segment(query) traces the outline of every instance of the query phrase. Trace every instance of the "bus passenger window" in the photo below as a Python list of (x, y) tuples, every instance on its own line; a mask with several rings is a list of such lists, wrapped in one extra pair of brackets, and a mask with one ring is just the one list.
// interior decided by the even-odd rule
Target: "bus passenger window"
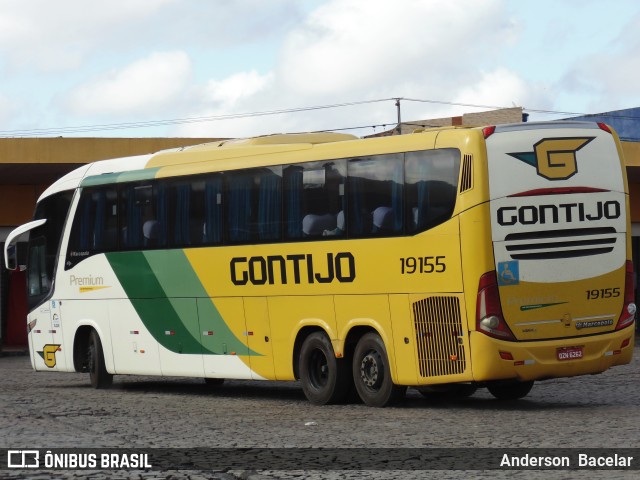
[(272, 167), (270, 168), (261, 169), (257, 175), (258, 185), (257, 214), (258, 212), (257, 225), (258, 241), (273, 241), (280, 240), (281, 234), (282, 190), (282, 176), (281, 167)]
[(344, 235), (344, 190), (346, 167), (345, 161), (341, 160), (328, 161), (321, 161), (289, 166), (284, 169), (285, 235), (287, 239), (319, 239)]
[(113, 187), (95, 187), (83, 190), (75, 214), (69, 242), (67, 266), (74, 265), (84, 258), (99, 253), (117, 250), (118, 213), (117, 208), (117, 190)]
[(227, 214), (226, 216), (228, 240), (231, 243), (240, 243), (247, 242), (252, 238), (251, 231), (252, 218), (254, 214), (252, 207), (252, 198), (255, 197), (253, 181), (253, 177), (250, 173), (243, 171), (238, 172), (232, 172), (226, 177), (227, 197)]
[(349, 162), (349, 209), (348, 213), (349, 233), (350, 237), (384, 236), (401, 234), (403, 230), (403, 154), (391, 154), (354, 159)]
[(157, 240), (157, 230), (151, 227), (152, 223), (146, 223), (152, 221), (157, 221), (157, 214), (155, 206), (153, 185), (149, 184), (129, 184), (120, 189), (120, 224), (121, 230), (120, 245), (122, 250), (134, 250), (154, 247), (155, 240), (150, 238), (145, 237), (145, 223), (147, 226), (147, 233), (155, 232)]
[(454, 209), (457, 196), (457, 187), (460, 163), (460, 152), (456, 149), (439, 149), (433, 150), (407, 153), (405, 166), (406, 196), (407, 233), (418, 233), (434, 227), (449, 219)]
[(206, 178), (204, 182), (204, 205), (205, 209), (204, 214), (204, 221), (202, 233), (203, 235), (203, 243), (208, 245), (213, 244), (219, 244), (222, 242), (223, 216), (222, 206), (223, 190), (223, 183), (222, 178), (220, 175)]

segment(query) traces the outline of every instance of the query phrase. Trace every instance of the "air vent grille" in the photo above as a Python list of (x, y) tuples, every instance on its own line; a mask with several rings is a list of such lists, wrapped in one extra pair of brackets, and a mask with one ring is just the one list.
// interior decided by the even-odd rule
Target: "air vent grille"
[(465, 154), (463, 158), (462, 172), (461, 176), (459, 193), (462, 193), (469, 190), (473, 187), (473, 156), (470, 154)]
[(464, 373), (466, 366), (466, 357), (463, 342), (463, 330), (461, 320), (459, 298), (442, 296), (440, 297), (430, 297), (413, 303), (413, 310), (417, 345), (420, 376), (425, 377), (431, 377)]

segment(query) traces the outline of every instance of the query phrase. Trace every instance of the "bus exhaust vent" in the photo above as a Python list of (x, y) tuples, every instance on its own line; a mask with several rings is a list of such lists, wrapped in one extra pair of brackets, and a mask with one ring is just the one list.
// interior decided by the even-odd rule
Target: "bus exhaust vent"
[(505, 238), (506, 249), (513, 260), (539, 260), (572, 258), (604, 254), (613, 251), (616, 240), (616, 230), (612, 227), (605, 227), (601, 228), (588, 228), (519, 233), (508, 234)]
[(462, 172), (461, 176), (459, 192), (462, 193), (466, 191), (471, 189), (473, 185), (473, 172), (472, 168), (473, 164), (473, 156), (470, 154), (465, 154), (463, 160)]
[(455, 297), (431, 297), (413, 303), (413, 308), (420, 375), (424, 377), (440, 376), (464, 373), (466, 366), (466, 360), (463, 342), (463, 332), (461, 320), (459, 299)]

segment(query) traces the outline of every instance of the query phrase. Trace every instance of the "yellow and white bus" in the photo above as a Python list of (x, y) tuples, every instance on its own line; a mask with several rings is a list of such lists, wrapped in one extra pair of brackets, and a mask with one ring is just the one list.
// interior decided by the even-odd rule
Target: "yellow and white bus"
[(357, 395), (368, 406), (385, 406), (403, 397), (407, 387), (415, 387), (426, 395), (466, 396), (483, 386), (499, 399), (525, 397), (536, 380), (596, 373), (631, 361), (634, 339), (633, 273), (629, 235), (629, 196), (618, 136), (603, 123), (551, 122), (472, 128), (429, 129), (408, 135), (363, 139), (343, 134), (278, 135), (216, 143), (84, 165), (56, 182), (39, 199), (33, 221), (14, 230), (6, 242), (5, 262), (15, 268), (12, 242), (29, 231), (27, 266), (29, 310), (27, 324), (32, 366), (37, 371), (89, 372), (93, 387), (109, 387), (115, 374), (203, 377), (213, 385), (229, 379), (299, 380), (306, 397), (315, 404), (339, 403)]

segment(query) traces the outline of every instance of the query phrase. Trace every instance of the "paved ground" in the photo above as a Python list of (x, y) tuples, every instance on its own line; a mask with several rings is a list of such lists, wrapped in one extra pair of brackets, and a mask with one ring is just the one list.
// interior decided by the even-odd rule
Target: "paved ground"
[[(600, 375), (538, 382), (527, 398), (516, 402), (498, 402), (485, 390), (480, 390), (471, 398), (445, 404), (428, 402), (418, 392), (410, 390), (404, 403), (395, 408), (373, 409), (359, 404), (317, 407), (307, 403), (298, 384), (231, 381), (213, 391), (197, 379), (167, 379), (116, 376), (112, 390), (102, 391), (90, 389), (87, 374), (33, 373), (27, 356), (7, 356), (0, 358), (0, 448), (97, 448), (105, 447), (152, 448), (236, 447), (240, 448), (323, 447), (399, 448), (410, 447), (466, 448), (464, 455), (475, 455), (474, 448), (585, 448), (609, 447), (616, 449), (640, 447), (640, 351), (637, 347), (632, 365), (612, 369)], [(527, 478), (635, 478), (638, 472), (604, 471), (519, 471), (454, 472), (434, 471), (331, 471), (263, 470), (256, 472), (247, 466), (237, 470), (219, 471), (172, 471), (90, 472), (86, 471), (36, 472), (0, 471), (0, 478), (213, 478), (219, 479), (300, 478)]]

